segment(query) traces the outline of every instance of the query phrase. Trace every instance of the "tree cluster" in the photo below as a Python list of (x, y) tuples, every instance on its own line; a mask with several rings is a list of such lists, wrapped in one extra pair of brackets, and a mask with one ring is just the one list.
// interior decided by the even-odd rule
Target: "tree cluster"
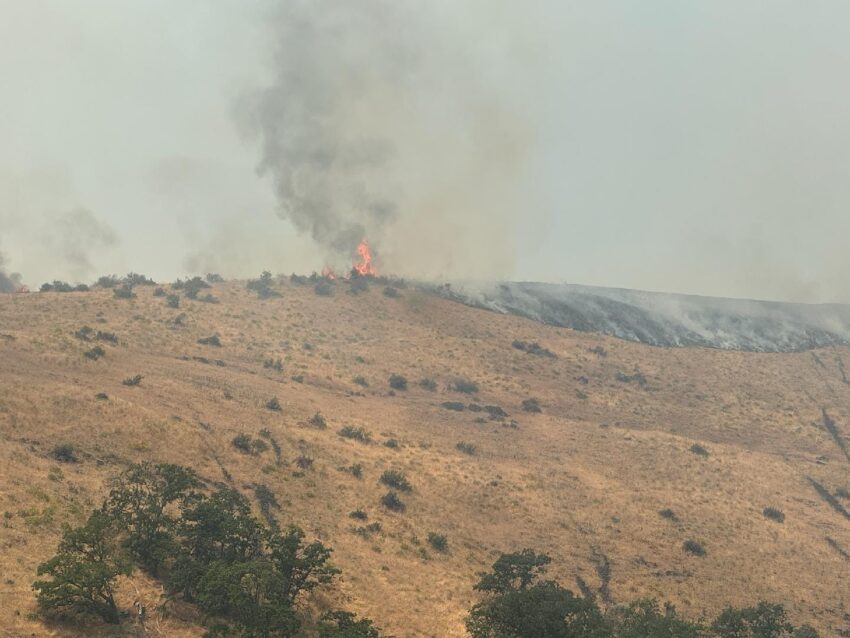
[[(84, 526), (65, 530), (56, 555), (38, 567), (39, 576), (48, 578), (34, 582), (40, 608), (45, 612), (99, 615), (106, 623), (118, 623), (122, 617), (114, 596), (117, 577), (130, 574), (135, 566), (162, 580), (168, 592), (198, 606), (210, 626), (206, 636), (242, 636), (246, 638), (286, 638), (299, 635), (303, 616), (300, 603), (314, 588), (330, 583), (340, 571), (329, 563), (331, 550), (318, 541), (306, 542), (304, 532), (296, 527), (266, 526), (252, 515), (249, 502), (241, 493), (223, 485), (208, 493), (193, 470), (178, 465), (145, 463), (132, 466), (115, 480), (102, 506), (91, 514)], [(348, 612), (330, 612), (320, 619), (321, 637), (379, 638), (369, 619), (358, 620)]]
[(475, 589), (483, 594), (483, 600), (472, 607), (466, 621), (467, 630), (472, 638), (801, 638), (817, 638), (818, 634), (811, 626), (793, 627), (782, 605), (762, 602), (751, 608), (727, 608), (710, 624), (683, 619), (669, 603), (662, 608), (656, 600), (639, 600), (628, 605), (602, 610), (592, 595), (580, 596), (565, 588), (556, 581), (542, 579), (551, 560), (549, 556), (526, 549), (519, 552), (502, 555), (494, 564), (490, 572), (481, 574)]

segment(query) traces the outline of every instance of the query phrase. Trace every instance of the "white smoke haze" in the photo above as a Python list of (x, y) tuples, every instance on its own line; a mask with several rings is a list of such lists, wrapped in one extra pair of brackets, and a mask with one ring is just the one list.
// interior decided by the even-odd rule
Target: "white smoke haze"
[[(74, 283), (89, 283), (99, 272), (98, 267), (119, 243), (119, 238), (111, 226), (90, 210), (75, 204), (76, 195), (71, 181), (62, 171), (48, 170), (18, 173), (0, 170), (0, 230), (3, 234), (6, 250), (6, 261), (20, 269), (23, 274), (7, 275), (4, 292), (14, 291), (24, 282), (35, 288), (45, 281), (56, 279), (68, 280)], [(14, 252), (14, 261), (8, 256)]]
[[(356, 241), (369, 239), (382, 272), (417, 278), (546, 281), (760, 299), (850, 302), (850, 254), (843, 245), (850, 231), (850, 86), (841, 81), (850, 52), (850, 4), (825, 0), (816, 9), (788, 0), (775, 0), (768, 11), (756, 4), (721, 2), (656, 6), (618, 0), (599, 2), (451, 0), (222, 0), (204, 5), (174, 1), (47, 0), (0, 3), (0, 236), (8, 271), (23, 272), (26, 284), (136, 270), (164, 281), (209, 268), (229, 277), (351, 266)], [(92, 246), (64, 245), (53, 235), (64, 217), (81, 207), (111, 229), (117, 242), (95, 229)]]
[(508, 276), (513, 270), (512, 216), (515, 212), (517, 177), (528, 140), (520, 119), (483, 80), (479, 50), (450, 24), (451, 17), (426, 4), (375, 0), (354, 3), (340, 0), (286, 2), (271, 24), (276, 40), (272, 84), (246, 97), (238, 113), (246, 130), (260, 140), (259, 174), (270, 177), (277, 195), (280, 215), (324, 248), (333, 264), (349, 264), (359, 240), (366, 239), (376, 248), (381, 266), (391, 272), (426, 277), (455, 276)]

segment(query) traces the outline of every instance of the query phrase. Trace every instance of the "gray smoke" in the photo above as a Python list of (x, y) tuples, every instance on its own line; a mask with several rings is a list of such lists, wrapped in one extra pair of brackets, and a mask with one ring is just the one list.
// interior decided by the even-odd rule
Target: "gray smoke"
[[(512, 268), (510, 232), (512, 173), (522, 152), (522, 131), (504, 104), (484, 88), (471, 34), (457, 34), (450, 18), (426, 3), (333, 0), (303, 1), (287, 2), (273, 21), (276, 47), (271, 84), (246, 98), (238, 107), (241, 124), (261, 142), (260, 174), (272, 179), (281, 215), (327, 250), (330, 259), (348, 260), (360, 239), (368, 238), (396, 273), (407, 268), (419, 274), (439, 275), (452, 268), (495, 275), (494, 264)], [(433, 271), (436, 262), (443, 271)]]
[(52, 222), (52, 227), (48, 234), (58, 256), (62, 259), (65, 269), (75, 281), (84, 281), (96, 274), (92, 259), (92, 254), (113, 246), (118, 242), (118, 237), (109, 225), (97, 218), (90, 210), (83, 208), (76, 208), (55, 218)]
[(0, 293), (6, 293), (15, 292), (22, 284), (21, 274), (17, 273), (7, 273), (5, 270), (5, 259), (2, 253), (0, 253)]

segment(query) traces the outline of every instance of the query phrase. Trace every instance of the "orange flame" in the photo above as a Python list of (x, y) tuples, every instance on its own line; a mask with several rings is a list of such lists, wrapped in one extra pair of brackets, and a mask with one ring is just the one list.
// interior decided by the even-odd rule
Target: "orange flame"
[(372, 264), (372, 259), (367, 241), (364, 239), (359, 244), (356, 249), (357, 253), (360, 257), (360, 262), (353, 265), (353, 274), (356, 273), (361, 276), (373, 276), (378, 274)]
[(328, 266), (323, 267), (321, 275), (326, 278), (331, 279), (336, 279), (336, 274), (334, 270)]

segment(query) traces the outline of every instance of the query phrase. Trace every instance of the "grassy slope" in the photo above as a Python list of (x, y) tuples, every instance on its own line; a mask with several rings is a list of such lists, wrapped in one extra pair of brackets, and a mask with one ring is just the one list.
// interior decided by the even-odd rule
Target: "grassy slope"
[[(847, 350), (770, 355), (703, 350), (653, 348), (472, 309), (408, 289), (397, 300), (384, 297), (378, 287), (354, 297), (343, 282), (331, 298), (315, 296), (310, 287), (281, 286), (282, 298), (260, 301), (236, 282), (216, 285), (217, 305), (187, 301), (176, 311), (142, 287), (136, 300), (115, 300), (109, 291), (63, 294), (0, 295), (0, 371), (0, 510), (12, 514), (0, 523), (0, 635), (73, 635), (28, 618), (34, 609), (30, 587), (37, 564), (52, 554), (63, 522), (77, 523), (105, 494), (105, 481), (132, 461), (147, 459), (191, 465), (212, 482), (226, 479), (251, 496), (253, 484), (267, 484), (283, 507), (278, 515), (331, 545), (343, 574), (337, 588), (314, 603), (342, 605), (367, 614), (396, 636), (460, 636), (476, 572), (487, 567), (500, 552), (529, 546), (554, 556), (554, 575), (572, 586), (577, 576), (599, 589), (601, 555), (610, 561), (610, 598), (617, 603), (648, 595), (669, 599), (689, 615), (714, 614), (725, 604), (743, 605), (762, 598), (786, 602), (796, 622), (807, 621), (830, 633), (847, 625), (846, 576), (848, 563), (824, 540), (829, 537), (850, 552), (850, 523), (821, 500), (805, 477), (813, 477), (829, 488), (850, 487), (850, 464), (820, 421), (824, 407), (850, 440), (850, 388), (842, 381), (837, 361)], [(124, 606), (140, 595), (148, 603), (150, 635), (197, 636), (202, 633), (190, 608), (171, 604), (164, 616), (154, 611), (160, 588), (137, 573), (120, 588)], [(403, 515), (381, 511), (379, 475), (386, 468), (404, 469), (415, 486)], [(229, 442), (239, 431), (254, 435), (266, 427), (282, 447), (283, 462), (278, 466), (270, 449), (257, 458), (239, 453)], [(447, 399), (500, 405), (519, 422), (517, 429), (439, 407)], [(82, 357), (89, 346), (72, 335), (82, 324), (115, 332), (121, 341), (97, 362)], [(368, 538), (353, 533), (348, 512), (362, 506), (384, 529)], [(510, 347), (514, 339), (535, 340), (557, 353), (558, 359), (531, 356)], [(82, 463), (58, 465), (48, 454), (56, 444), (68, 442), (79, 451)], [(482, 388), (475, 399), (445, 389), (456, 374), (475, 380)], [(370, 445), (340, 438), (335, 432), (345, 423), (365, 427), (374, 437)], [(449, 554), (422, 551), (428, 531), (447, 534)], [(394, 371), (409, 377), (410, 389), (389, 397), (387, 379)], [(680, 548), (688, 537), (702, 542), (707, 556), (691, 557)], [(646, 388), (615, 379), (638, 368), (647, 378)], [(523, 413), (520, 402), (533, 395), (545, 406), (542, 414)], [(302, 453), (315, 459), (313, 468), (300, 477), (293, 462)], [(784, 525), (761, 516), (767, 504), (786, 512)], [(440, 384), (437, 393), (422, 389), (414, 382), (427, 375)], [(78, 636), (114, 635), (94, 624), (80, 628)], [(199, 346), (197, 338), (219, 333), (223, 347)], [(313, 428), (307, 421), (318, 410), (327, 418), (328, 429)], [(262, 367), (264, 358), (282, 357), (284, 373)], [(459, 440), (475, 444), (478, 453), (469, 457), (454, 448)], [(360, 481), (341, 469), (354, 462), (365, 466)], [(146, 376), (139, 387), (125, 387), (120, 380), (138, 373)], [(710, 450), (707, 458), (687, 451), (695, 441)], [(265, 401), (277, 396), (283, 411), (266, 410)], [(671, 522), (656, 513), (669, 506), (679, 519)], [(226, 367), (195, 361), (190, 357), (221, 359)], [(391, 436), (401, 443), (396, 451), (380, 444)], [(366, 389), (351, 382), (359, 374), (371, 383)], [(604, 358), (588, 351), (599, 344), (608, 351)], [(94, 400), (97, 392), (107, 392), (109, 401)], [(171, 322), (185, 312), (185, 327)]]

